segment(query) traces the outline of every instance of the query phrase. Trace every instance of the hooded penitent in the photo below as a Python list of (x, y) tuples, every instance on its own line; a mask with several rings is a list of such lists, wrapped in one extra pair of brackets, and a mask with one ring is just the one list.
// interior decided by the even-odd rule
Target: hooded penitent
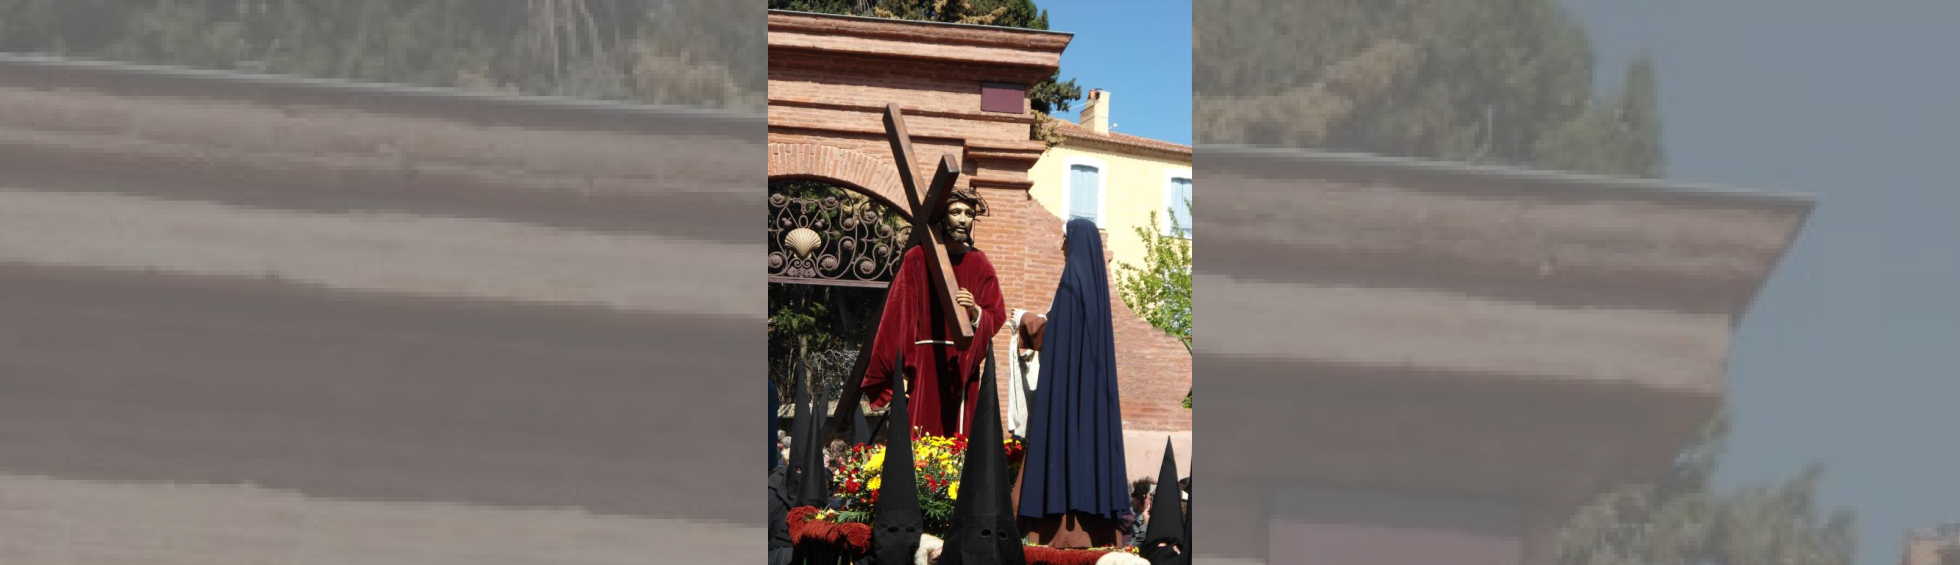
[(804, 474), (802, 468), (805, 452), (813, 446), (805, 438), (810, 428), (810, 401), (807, 384), (807, 368), (798, 359), (793, 370), (794, 376), (792, 387), (793, 418), (790, 439), (791, 452), (787, 460), (788, 470), (785, 480), (785, 491), (793, 498), (800, 492)]
[(1067, 223), (1066, 264), (1042, 334), (1039, 383), (1029, 417), (1026, 455), (1019, 511), (1020, 516), (1040, 518), (1074, 512), (1118, 520), (1128, 507), (1128, 476), (1125, 466), (1108, 279), (1100, 233), (1093, 222), (1078, 218)]
[(873, 565), (906, 565), (913, 561), (924, 530), (923, 512), (920, 504), (914, 472), (908, 403), (905, 393), (896, 390), (890, 403), (884, 460), (880, 475), (881, 486), (873, 513), (870, 558)]
[(801, 466), (804, 470), (803, 479), (797, 490), (792, 492), (794, 498), (792, 502), (796, 507), (811, 506), (821, 509), (827, 507), (831, 493), (829, 472), (825, 464), (824, 435), (826, 411), (822, 402), (815, 402), (811, 407), (811, 424), (805, 431), (805, 436), (796, 439), (793, 444), (810, 446), (804, 451)]
[(1190, 562), (1184, 552), (1186, 535), (1181, 506), (1182, 498), (1178, 483), (1178, 476), (1171, 442), (1167, 439), (1162, 465), (1158, 474), (1156, 491), (1152, 500), (1149, 519), (1139, 553), (1154, 565), (1180, 565)]
[(852, 427), (852, 437), (851, 441), (852, 445), (869, 445), (871, 442), (871, 429), (868, 423), (863, 409), (855, 405), (850, 406), (853, 414)]
[[(804, 429), (804, 435), (795, 439), (793, 445), (809, 446), (802, 453), (803, 458), (799, 463), (804, 471), (803, 479), (797, 490), (792, 492), (792, 507), (814, 507), (820, 509), (828, 507), (831, 490), (829, 473), (824, 460), (826, 452), (823, 448), (824, 424), (826, 413), (823, 402), (814, 402), (810, 408), (810, 425)], [(804, 541), (793, 546), (792, 563), (799, 565), (837, 565), (846, 561), (841, 549), (831, 544), (819, 541)]]
[(994, 360), (991, 354), (986, 358), (979, 390), (980, 394), (971, 426), (973, 432), (968, 441), (965, 461), (951, 525), (939, 565), (1026, 565), (1021, 535), (1012, 516), (1011, 482), (1007, 469)]

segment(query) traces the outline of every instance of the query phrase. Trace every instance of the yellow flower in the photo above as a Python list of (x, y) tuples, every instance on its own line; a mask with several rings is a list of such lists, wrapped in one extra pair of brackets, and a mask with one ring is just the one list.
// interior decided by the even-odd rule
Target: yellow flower
[(961, 481), (954, 480), (948, 487), (949, 498), (953, 500), (957, 500), (957, 495)]
[(875, 452), (865, 464), (866, 469), (881, 469), (885, 458), (884, 452), (881, 450)]
[(880, 489), (881, 483), (881, 477), (874, 476), (869, 480), (867, 484), (867, 488), (872, 490), (876, 490)]

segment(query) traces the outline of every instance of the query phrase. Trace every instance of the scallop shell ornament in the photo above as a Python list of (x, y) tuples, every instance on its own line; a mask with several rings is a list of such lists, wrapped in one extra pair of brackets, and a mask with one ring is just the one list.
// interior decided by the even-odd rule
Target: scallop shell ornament
[(815, 231), (808, 228), (799, 227), (785, 235), (784, 243), (799, 257), (808, 257), (811, 251), (817, 248), (822, 242), (821, 235)]

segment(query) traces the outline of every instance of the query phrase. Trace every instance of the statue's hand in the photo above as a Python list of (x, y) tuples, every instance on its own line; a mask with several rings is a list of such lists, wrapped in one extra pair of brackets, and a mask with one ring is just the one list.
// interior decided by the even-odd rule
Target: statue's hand
[(977, 310), (978, 308), (971, 292), (964, 288), (960, 288), (955, 297), (957, 304), (970, 310)]

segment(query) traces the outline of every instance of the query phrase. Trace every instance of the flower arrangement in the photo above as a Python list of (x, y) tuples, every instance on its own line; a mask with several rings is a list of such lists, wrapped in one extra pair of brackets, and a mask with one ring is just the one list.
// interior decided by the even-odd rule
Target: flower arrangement
[[(792, 544), (819, 543), (836, 547), (854, 555), (862, 555), (870, 551), (871, 528), (866, 524), (851, 522), (836, 522), (834, 512), (801, 506), (788, 512), (787, 524)], [(1030, 565), (1094, 565), (1109, 552), (1121, 552), (1135, 555), (1139, 552), (1134, 547), (1077, 549), (1060, 549), (1023, 543), (1025, 561)]]
[[(959, 435), (948, 437), (924, 435), (915, 431), (913, 436), (914, 478), (925, 520), (926, 532), (942, 536), (949, 529), (967, 449), (968, 438)], [(860, 445), (852, 447), (845, 455), (840, 472), (832, 474), (833, 490), (843, 502), (832, 519), (844, 522), (869, 523), (882, 486), (882, 472), (885, 461), (885, 448), (881, 445)], [(1008, 438), (1003, 447), (1009, 463), (1010, 477), (1017, 472), (1024, 448), (1017, 439)]]

